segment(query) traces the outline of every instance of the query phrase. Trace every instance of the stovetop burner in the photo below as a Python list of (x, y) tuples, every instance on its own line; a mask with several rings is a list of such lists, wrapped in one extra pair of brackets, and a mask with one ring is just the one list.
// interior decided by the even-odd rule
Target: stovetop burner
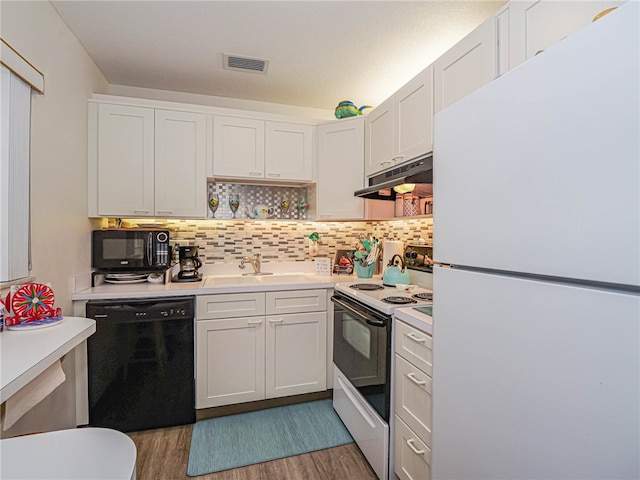
[(419, 300), (432, 301), (433, 299), (433, 293), (431, 292), (426, 292), (422, 293), (418, 293), (411, 296), (415, 299)]
[(408, 297), (396, 296), (392, 296), (390, 297), (386, 297), (382, 299), (382, 301), (387, 303), (394, 304), (409, 304), (416, 303), (418, 302), (414, 299)]
[(358, 290), (368, 291), (379, 290), (384, 290), (384, 286), (372, 283), (362, 283), (358, 284), (354, 284), (350, 286), (351, 289)]

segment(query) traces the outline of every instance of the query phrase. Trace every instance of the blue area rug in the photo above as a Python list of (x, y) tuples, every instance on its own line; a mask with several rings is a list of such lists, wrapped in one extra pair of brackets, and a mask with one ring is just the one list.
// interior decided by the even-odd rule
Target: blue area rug
[(332, 407), (332, 401), (328, 399), (274, 408), (253, 412), (199, 421), (193, 427), (187, 472), (187, 476), (196, 476), (249, 465), (314, 451), (352, 443), (353, 439)]

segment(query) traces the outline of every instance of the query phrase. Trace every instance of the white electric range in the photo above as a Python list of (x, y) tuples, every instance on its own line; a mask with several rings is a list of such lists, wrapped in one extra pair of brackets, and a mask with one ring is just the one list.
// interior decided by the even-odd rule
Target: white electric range
[(390, 458), (390, 417), (392, 410), (392, 347), (393, 313), (397, 308), (431, 306), (433, 297), (431, 290), (417, 286), (408, 287), (407, 291), (383, 285), (381, 280), (360, 280), (337, 284), (332, 299), (334, 306), (333, 352), (334, 374), (333, 406), (377, 475), (382, 480), (393, 478), (389, 468)]
[(371, 308), (386, 315), (392, 315), (395, 309), (401, 307), (422, 306), (431, 305), (433, 300), (433, 294), (431, 290), (415, 285), (409, 286), (408, 291), (404, 290), (400, 290), (394, 286), (384, 286), (381, 280), (371, 280), (369, 281), (357, 281), (345, 283), (339, 283), (335, 286), (335, 290), (348, 296), (357, 301), (362, 303)]

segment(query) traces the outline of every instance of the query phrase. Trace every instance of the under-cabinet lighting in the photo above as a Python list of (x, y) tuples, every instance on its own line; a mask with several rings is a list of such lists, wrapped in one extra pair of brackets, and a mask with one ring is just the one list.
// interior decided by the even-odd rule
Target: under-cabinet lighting
[(397, 186), (393, 187), (394, 191), (400, 194), (403, 194), (412, 192), (415, 188), (415, 184), (404, 184)]

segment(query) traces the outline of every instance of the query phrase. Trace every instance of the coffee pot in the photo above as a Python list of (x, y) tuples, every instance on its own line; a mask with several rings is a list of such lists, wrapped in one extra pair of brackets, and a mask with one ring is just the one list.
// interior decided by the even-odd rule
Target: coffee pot
[(202, 266), (202, 262), (198, 257), (198, 246), (178, 246), (178, 255), (180, 270), (176, 278), (174, 277), (173, 281), (201, 281), (202, 275), (198, 273), (198, 269)]

